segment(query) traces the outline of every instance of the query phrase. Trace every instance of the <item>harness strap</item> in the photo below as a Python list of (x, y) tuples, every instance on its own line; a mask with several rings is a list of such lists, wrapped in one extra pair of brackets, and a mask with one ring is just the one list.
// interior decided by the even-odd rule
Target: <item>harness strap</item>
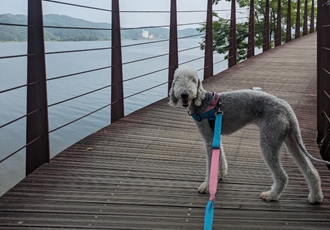
[(205, 119), (214, 120), (215, 118), (215, 108), (217, 104), (220, 97), (220, 94), (213, 92), (212, 96), (211, 96), (209, 105), (205, 111), (204, 113), (198, 114), (191, 114), (192, 118), (196, 121), (200, 122)]
[(200, 122), (205, 119), (210, 119), (214, 120), (214, 116), (215, 112), (214, 108), (201, 114), (191, 114), (192, 118), (196, 121)]
[(208, 107), (206, 110), (207, 111), (215, 108), (216, 105), (220, 97), (220, 94), (219, 94), (215, 92), (213, 92), (213, 93), (210, 105)]

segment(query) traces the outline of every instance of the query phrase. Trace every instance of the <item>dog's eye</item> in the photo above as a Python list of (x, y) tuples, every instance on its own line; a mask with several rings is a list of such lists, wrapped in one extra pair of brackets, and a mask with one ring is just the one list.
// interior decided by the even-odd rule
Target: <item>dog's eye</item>
[(192, 82), (195, 83), (196, 83), (196, 80), (195, 79), (191, 79)]

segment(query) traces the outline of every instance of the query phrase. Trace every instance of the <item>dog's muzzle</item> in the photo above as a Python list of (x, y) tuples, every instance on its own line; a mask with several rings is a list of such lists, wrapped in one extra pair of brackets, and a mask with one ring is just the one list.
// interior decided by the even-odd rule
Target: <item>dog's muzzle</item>
[(189, 94), (187, 93), (183, 93), (181, 94), (182, 102), (182, 106), (187, 107), (189, 106), (189, 102), (188, 97), (189, 99)]

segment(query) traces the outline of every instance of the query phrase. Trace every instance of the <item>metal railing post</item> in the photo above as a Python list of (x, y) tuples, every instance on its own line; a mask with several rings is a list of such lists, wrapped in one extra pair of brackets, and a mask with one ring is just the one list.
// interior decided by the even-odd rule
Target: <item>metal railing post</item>
[(229, 48), (228, 66), (229, 68), (237, 64), (237, 48), (236, 29), (236, 2), (235, 0), (231, 0), (231, 14), (230, 29)]
[(297, 6), (296, 21), (295, 35), (295, 39), (300, 37), (300, 0), (297, 0)]
[(308, 12), (307, 14), (308, 10), (307, 12), (308, 4), (308, 0), (305, 0), (304, 13), (304, 17), (303, 32), (303, 36), (308, 34), (307, 26), (308, 14), (307, 16)]
[[(324, 23), (322, 27), (322, 49), (321, 51), (320, 76), (322, 80), (322, 96), (323, 96), (321, 104), (322, 109), (321, 110), (322, 116), (322, 120), (321, 124), (323, 124), (322, 131), (323, 140), (320, 146), (320, 151), (322, 158), (326, 160), (330, 160), (330, 150), (328, 147), (330, 142), (330, 138), (327, 134), (329, 128), (325, 128), (330, 126), (329, 115), (330, 117), (330, 100), (329, 96), (330, 88), (330, 49), (330, 20), (329, 20), (326, 28)], [(330, 165), (327, 165), (327, 166), (330, 171)], [(330, 12), (327, 16), (330, 17)]]
[(48, 114), (46, 76), (45, 57), (44, 38), (43, 23), (42, 4), (42, 0), (29, 0), (28, 3), (28, 28), (28, 42), (27, 75), (27, 106), (26, 141), (27, 145), (26, 150), (26, 175), (28, 175), (44, 163), (49, 162), (50, 158), (49, 139)]
[(170, 90), (172, 83), (175, 70), (178, 68), (178, 46), (177, 25), (177, 5), (176, 0), (171, 0), (170, 17), (170, 30), (169, 51), (169, 61), (168, 66), (169, 64), (168, 73), (168, 89), (167, 93)]
[(204, 60), (204, 79), (206, 79), (209, 77), (213, 76), (213, 28), (212, 23), (213, 25), (212, 14), (212, 0), (208, 0), (207, 7), (206, 29), (205, 47)]
[(270, 5), (269, 0), (266, 0), (266, 6), (264, 20), (264, 25), (263, 42), (263, 52), (269, 50), (270, 48), (270, 37), (269, 33), (270, 29), (269, 22), (269, 11)]
[(282, 10), (281, 5), (281, 0), (278, 0), (277, 13), (277, 23), (275, 33), (275, 47), (281, 45), (282, 36), (281, 31), (281, 15), (282, 17), (281, 8)]
[(249, 58), (255, 55), (254, 49), (255, 45), (254, 36), (255, 38), (255, 27), (254, 22), (255, 24), (254, 11), (254, 0), (250, 0), (250, 4), (249, 21), (248, 43), (247, 58)]
[[(328, 94), (329, 94), (330, 88), (329, 74), (330, 70), (328, 65), (330, 58), (329, 50), (324, 48), (330, 48), (330, 15), (329, 8), (324, 5), (328, 0), (319, 0), (317, 4), (318, 13), (317, 22), (317, 129), (318, 131), (317, 142), (319, 145), (321, 155), (323, 159), (330, 160), (330, 155), (328, 147), (328, 143), (330, 142), (330, 138), (327, 134), (329, 127), (329, 122), (328, 118), (330, 115), (330, 102)], [(327, 167), (330, 169), (330, 166)]]
[(123, 81), (122, 62), (121, 39), (120, 23), (119, 0), (112, 0), (112, 32), (111, 39), (112, 37), (111, 43), (112, 41), (111, 58), (112, 64), (111, 73), (112, 84), (111, 91), (111, 124), (124, 116), (124, 110), (123, 87)]
[(288, 42), (292, 40), (291, 27), (292, 27), (291, 14), (291, 0), (288, 0), (288, 4), (287, 17), (286, 34), (286, 42)]

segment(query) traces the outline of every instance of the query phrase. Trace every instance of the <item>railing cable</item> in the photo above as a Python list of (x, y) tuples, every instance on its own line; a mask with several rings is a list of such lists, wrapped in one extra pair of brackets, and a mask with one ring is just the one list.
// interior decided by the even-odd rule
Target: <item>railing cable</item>
[(51, 0), (43, 0), (44, 2), (48, 2), (60, 4), (72, 6), (78, 7), (91, 9), (96, 10), (109, 12), (113, 12), (109, 9), (107, 9), (101, 8), (93, 7), (82, 5), (70, 3), (63, 2), (59, 1)]
[(22, 150), (28, 146), (32, 144), (41, 138), (41, 136), (38, 137), (31, 141), (27, 144), (17, 150), (4, 158), (1, 160), (0, 159), (0, 163), (4, 162), (6, 160)]
[(54, 129), (48, 132), (50, 133), (54, 132), (58, 130), (75, 122), (82, 119), (95, 113), (107, 107), (108, 107), (113, 104), (117, 102), (117, 101), (110, 103), (102, 107), (87, 114), (74, 120), (67, 123)]

